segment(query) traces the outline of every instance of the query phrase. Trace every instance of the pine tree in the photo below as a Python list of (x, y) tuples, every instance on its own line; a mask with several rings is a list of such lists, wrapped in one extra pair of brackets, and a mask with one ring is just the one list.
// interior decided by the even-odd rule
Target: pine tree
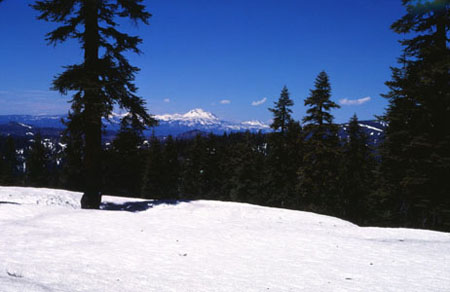
[(220, 144), (218, 147), (220, 152), (217, 163), (220, 171), (220, 183), (217, 187), (217, 193), (214, 199), (221, 200), (230, 200), (230, 195), (233, 184), (232, 179), (233, 181), (235, 163), (234, 159), (236, 155), (234, 144), (239, 141), (235, 141), (235, 137), (242, 133), (225, 133), (219, 138)]
[(42, 187), (47, 186), (49, 181), (49, 152), (46, 148), (41, 136), (38, 132), (35, 136), (26, 159), (26, 182), (28, 186)]
[(392, 220), (405, 226), (426, 227), (450, 229), (450, 223), (450, 162), (450, 92), (449, 75), (450, 59), (448, 34), (450, 23), (450, 4), (449, 0), (420, 1), (402, 0), (408, 12), (391, 26), (395, 33), (404, 34), (412, 33), (413, 37), (400, 41), (403, 46), (403, 56), (399, 58), (400, 68), (392, 68), (392, 80), (386, 83), (390, 90), (385, 96), (390, 103), (384, 118), (388, 123), (385, 141), (382, 151), (383, 192), (387, 194), (388, 205), (392, 205)]
[(353, 222), (364, 223), (363, 218), (368, 216), (370, 196), (374, 187), (374, 174), (375, 162), (372, 150), (368, 144), (368, 138), (358, 123), (358, 119), (356, 113), (350, 120), (348, 126), (348, 137), (344, 147), (341, 171), (342, 193), (343, 216)]
[(19, 162), (18, 161), (14, 139), (10, 136), (8, 136), (3, 146), (3, 148), (0, 154), (0, 183), (3, 185), (14, 185), (18, 180), (18, 166)]
[(201, 135), (197, 135), (193, 141), (189, 145), (183, 165), (181, 189), (184, 196), (187, 196), (191, 199), (201, 198), (203, 196), (205, 176), (204, 177), (205, 169), (205, 158), (206, 146), (205, 139)]
[(274, 115), (271, 127), (276, 131), (280, 130), (280, 132), (276, 132), (270, 135), (267, 144), (267, 164), (266, 168), (267, 176), (265, 192), (267, 203), (272, 206), (285, 207), (292, 205), (295, 197), (294, 191), (296, 171), (298, 167), (298, 151), (291, 148), (298, 146), (295, 134), (299, 134), (301, 128), (299, 124), (292, 119), (291, 114), (294, 103), (290, 98), (290, 93), (285, 85), (281, 92), (279, 100), (275, 104), (275, 108), (268, 108)]
[(83, 163), (84, 157), (84, 142), (80, 116), (71, 112), (68, 116), (66, 121), (62, 120), (63, 123), (66, 127), (63, 132), (61, 142), (65, 145), (62, 160), (62, 173), (60, 179), (60, 184), (65, 188), (75, 191), (82, 191), (84, 186), (84, 167)]
[(149, 199), (167, 199), (165, 192), (165, 178), (163, 157), (163, 153), (160, 142), (153, 132), (149, 142), (149, 146), (143, 179), (142, 182), (142, 186), (141, 197)]
[(290, 99), (290, 95), (288, 90), (286, 86), (284, 86), (281, 92), (280, 96), (278, 100), (275, 104), (274, 108), (268, 108), (273, 113), (274, 117), (272, 124), (269, 126), (276, 131), (280, 129), (281, 133), (284, 134), (286, 130), (288, 125), (292, 120), (291, 114), (293, 109), (290, 109), (294, 104), (292, 100)]
[(286, 191), (285, 207), (295, 209), (299, 209), (301, 206), (301, 201), (299, 196), (296, 190), (296, 185), (298, 181), (298, 177), (297, 173), (298, 169), (302, 166), (303, 160), (304, 143), (303, 130), (299, 122), (297, 121), (293, 121), (288, 125), (286, 137), (285, 156), (286, 157), (284, 170), (285, 176), (285, 193)]
[(301, 163), (302, 139), (301, 135), (302, 133), (301, 127), (298, 122), (291, 120), (287, 126), (287, 129), (284, 136), (280, 133), (272, 133), (268, 135), (267, 144), (266, 166), (265, 164), (266, 176), (265, 187), (264, 192), (266, 196), (267, 204), (271, 206), (294, 208), (298, 206), (298, 197), (296, 193), (295, 186), (297, 182), (297, 171)]
[(166, 188), (165, 195), (170, 199), (174, 199), (178, 198), (179, 194), (180, 176), (180, 166), (178, 148), (176, 142), (170, 134), (165, 142), (163, 154), (164, 160), (164, 166), (165, 188)]
[(263, 172), (264, 168), (264, 158), (263, 153), (256, 143), (253, 140), (252, 134), (247, 131), (244, 136), (244, 140), (234, 145), (233, 154), (231, 161), (233, 172), (231, 179), (230, 199), (233, 201), (254, 203), (258, 203), (263, 190), (264, 182)]
[(128, 18), (135, 22), (141, 21), (147, 25), (150, 14), (146, 12), (141, 0), (72, 0), (68, 1), (56, 0), (35, 1), (32, 7), (40, 12), (39, 19), (63, 24), (59, 27), (46, 35), (49, 43), (55, 45), (72, 37), (80, 41), (84, 55), (83, 63), (65, 67), (66, 71), (56, 77), (53, 83), (53, 88), (63, 94), (75, 92), (71, 100), (73, 113), (80, 116), (84, 143), (84, 167), (85, 175), (82, 208), (99, 208), (101, 198), (102, 117), (108, 118), (112, 111), (115, 104), (128, 111), (133, 126), (153, 125), (155, 120), (146, 112), (144, 101), (135, 94), (137, 89), (133, 82), (138, 68), (130, 65), (122, 53), (129, 51), (139, 53), (137, 46), (142, 40), (138, 37), (128, 35), (118, 31), (115, 17)]
[(336, 126), (332, 124), (333, 120), (333, 117), (329, 111), (334, 108), (341, 108), (336, 103), (330, 100), (331, 96), (331, 87), (327, 73), (324, 71), (321, 71), (315, 81), (315, 89), (310, 91), (310, 96), (305, 100), (304, 105), (310, 107), (307, 111), (308, 116), (304, 117), (303, 122), (307, 124), (306, 129), (307, 127), (309, 133), (317, 137), (322, 138), (326, 136), (331, 136), (331, 131), (335, 131)]
[(201, 189), (202, 197), (206, 199), (217, 199), (219, 195), (222, 177), (220, 161), (221, 161), (221, 149), (219, 149), (219, 143), (218, 139), (214, 134), (210, 133), (207, 138), (205, 138), (203, 164), (202, 170)]
[(334, 108), (340, 108), (337, 104), (330, 100), (331, 96), (331, 87), (329, 81), (328, 76), (325, 72), (321, 72), (318, 76), (315, 82), (315, 89), (311, 90), (310, 96), (305, 101), (305, 105), (310, 107), (307, 111), (307, 115), (303, 120), (306, 125), (304, 126), (305, 146), (302, 165), (299, 169), (299, 180), (298, 189), (301, 195), (302, 201), (302, 205), (308, 209), (319, 212), (326, 212), (337, 216), (340, 209), (338, 178), (338, 171), (340, 152), (340, 148), (339, 139), (337, 133), (337, 126), (333, 124), (333, 117), (329, 111)]
[(104, 188), (113, 194), (128, 196), (138, 196), (141, 190), (141, 182), (145, 159), (142, 153), (141, 147), (143, 143), (143, 136), (141, 131), (132, 127), (126, 123), (126, 119), (123, 119), (120, 130), (112, 142), (109, 150), (104, 153), (108, 156), (104, 164), (105, 181)]

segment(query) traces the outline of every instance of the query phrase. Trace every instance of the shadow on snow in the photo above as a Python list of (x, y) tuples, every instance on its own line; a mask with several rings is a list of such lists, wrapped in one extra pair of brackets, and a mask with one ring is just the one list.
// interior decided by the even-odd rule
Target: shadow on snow
[(150, 200), (148, 201), (127, 202), (121, 203), (117, 203), (107, 202), (101, 203), (100, 210), (117, 211), (140, 212), (147, 210), (156, 206), (165, 204), (168, 205), (176, 205), (180, 203), (187, 202), (191, 202), (188, 200)]
[(4, 201), (0, 201), (0, 204), (7, 204), (20, 205), (20, 203), (14, 202)]

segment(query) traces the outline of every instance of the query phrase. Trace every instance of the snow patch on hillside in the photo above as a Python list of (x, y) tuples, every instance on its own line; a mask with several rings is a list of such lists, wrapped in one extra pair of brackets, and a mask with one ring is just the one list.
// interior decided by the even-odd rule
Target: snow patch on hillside
[(360, 124), (357, 124), (361, 127), (364, 127), (369, 129), (372, 130), (380, 132), (385, 132), (383, 131), (385, 130), (381, 129), (365, 124), (358, 123)]
[(17, 123), (21, 126), (29, 129), (32, 129), (32, 127), (28, 125), (21, 123)]
[(242, 122), (242, 124), (247, 126), (252, 127), (264, 129), (270, 129), (270, 127), (266, 124), (260, 121), (256, 120), (251, 120), (253, 121), (246, 121)]

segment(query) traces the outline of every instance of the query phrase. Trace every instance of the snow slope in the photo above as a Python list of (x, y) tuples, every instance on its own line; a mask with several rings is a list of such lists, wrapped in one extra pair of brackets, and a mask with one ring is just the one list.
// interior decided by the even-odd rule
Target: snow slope
[(169, 204), (131, 199), (104, 197), (105, 209), (127, 209), (134, 212), (98, 210), (80, 210), (78, 202), (81, 194), (61, 190), (0, 187), (0, 292), (37, 291), (121, 291), (311, 291), (450, 291), (450, 234), (419, 230), (374, 228), (362, 228), (342, 220), (311, 213), (255, 206), (246, 204), (206, 201), (183, 202)]

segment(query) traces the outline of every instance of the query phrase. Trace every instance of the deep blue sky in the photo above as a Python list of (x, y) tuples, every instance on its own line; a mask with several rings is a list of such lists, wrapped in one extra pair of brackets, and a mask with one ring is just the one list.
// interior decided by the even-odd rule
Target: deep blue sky
[[(224, 119), (238, 121), (256, 119), (264, 121), (270, 121), (271, 115), (267, 108), (272, 106), (284, 85), (288, 87), (295, 104), (294, 115), (297, 120), (304, 116), (305, 108), (303, 103), (314, 83), (314, 79), (321, 70), (325, 70), (330, 76), (333, 93), (332, 99), (339, 103), (342, 99), (353, 100), (365, 98), (366, 102), (359, 105), (345, 105), (333, 112), (337, 122), (346, 122), (353, 113), (357, 113), (360, 119), (370, 119), (383, 112), (387, 102), (379, 94), (387, 91), (384, 82), (390, 78), (390, 66), (395, 65), (401, 49), (397, 41), (399, 37), (389, 29), (390, 24), (405, 13), (400, 0), (188, 0), (146, 0), (147, 9), (153, 14), (150, 26), (124, 24), (121, 28), (131, 34), (138, 34), (145, 40), (141, 48), (144, 54), (130, 57), (131, 62), (142, 69), (136, 80), (140, 95), (147, 99), (150, 113), (157, 114), (183, 112), (199, 107), (212, 112)], [(36, 20), (37, 13), (27, 6), (34, 1), (24, 0), (5, 0), (0, 6), (0, 114), (54, 114), (67, 112), (69, 99), (49, 90), (53, 76), (63, 71), (62, 66), (80, 62), (83, 57), (77, 43), (73, 41), (55, 47), (47, 46), (43, 36), (56, 25)], [(267, 98), (267, 102), (253, 107), (252, 102)], [(226, 99), (229, 104), (220, 104)]]

